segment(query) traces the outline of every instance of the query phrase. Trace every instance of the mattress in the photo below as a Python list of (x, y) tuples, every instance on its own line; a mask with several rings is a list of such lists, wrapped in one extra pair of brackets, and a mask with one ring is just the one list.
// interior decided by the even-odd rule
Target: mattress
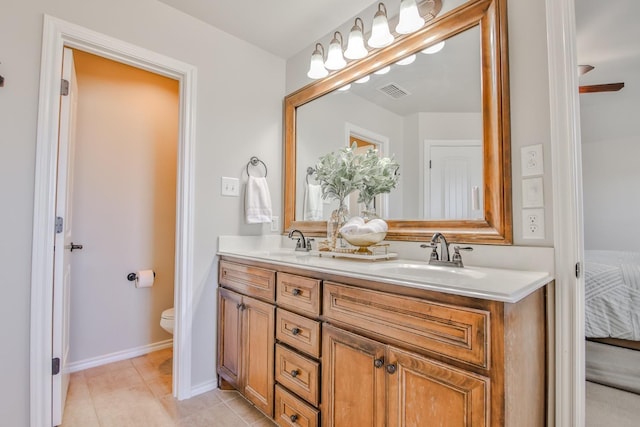
[(585, 331), (586, 337), (601, 338), (616, 338), (628, 340), (640, 341), (640, 253), (634, 252), (594, 250), (586, 250), (585, 255)]

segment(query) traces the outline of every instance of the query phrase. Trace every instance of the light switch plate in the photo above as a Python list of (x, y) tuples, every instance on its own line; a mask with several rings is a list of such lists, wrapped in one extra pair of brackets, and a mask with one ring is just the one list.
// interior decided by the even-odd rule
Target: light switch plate
[(238, 197), (239, 195), (239, 179), (235, 178), (227, 177), (221, 177), (221, 195), (225, 196)]
[(522, 192), (523, 196), (522, 207), (525, 208), (533, 208), (544, 207), (543, 180), (542, 176), (535, 178), (531, 178), (523, 179), (522, 184)]
[(542, 175), (544, 170), (543, 159), (543, 151), (542, 144), (535, 145), (527, 146), (521, 148), (521, 156), (522, 176), (524, 177), (529, 176)]
[(272, 216), (272, 219), (270, 227), (270, 231), (273, 232), (279, 232), (280, 230), (280, 220), (278, 216)]

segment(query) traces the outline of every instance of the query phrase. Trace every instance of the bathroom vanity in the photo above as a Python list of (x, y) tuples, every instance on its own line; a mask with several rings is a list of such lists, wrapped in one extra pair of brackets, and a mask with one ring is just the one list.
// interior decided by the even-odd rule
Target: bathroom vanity
[(545, 302), (546, 286), (552, 279), (547, 273), (467, 267), (461, 269), (439, 268), (415, 261), (361, 261), (330, 259), (298, 254), (291, 249), (269, 250), (221, 250), (219, 267), (218, 350), (217, 370), (221, 387), (233, 387), (280, 426), (542, 426), (546, 424), (547, 366), (547, 343)]

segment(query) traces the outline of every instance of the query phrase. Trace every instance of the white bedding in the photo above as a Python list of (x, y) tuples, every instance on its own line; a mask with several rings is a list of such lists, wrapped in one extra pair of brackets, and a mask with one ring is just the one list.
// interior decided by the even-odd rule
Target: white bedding
[(608, 337), (631, 340), (640, 340), (640, 253), (632, 252), (593, 250), (587, 250), (585, 254), (585, 332), (587, 337), (600, 338)]

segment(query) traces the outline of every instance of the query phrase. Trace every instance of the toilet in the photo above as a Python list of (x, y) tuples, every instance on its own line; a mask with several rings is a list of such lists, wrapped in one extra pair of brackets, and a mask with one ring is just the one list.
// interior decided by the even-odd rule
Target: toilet
[(163, 311), (161, 315), (160, 326), (166, 331), (172, 335), (174, 330), (175, 312), (175, 308), (170, 308)]

